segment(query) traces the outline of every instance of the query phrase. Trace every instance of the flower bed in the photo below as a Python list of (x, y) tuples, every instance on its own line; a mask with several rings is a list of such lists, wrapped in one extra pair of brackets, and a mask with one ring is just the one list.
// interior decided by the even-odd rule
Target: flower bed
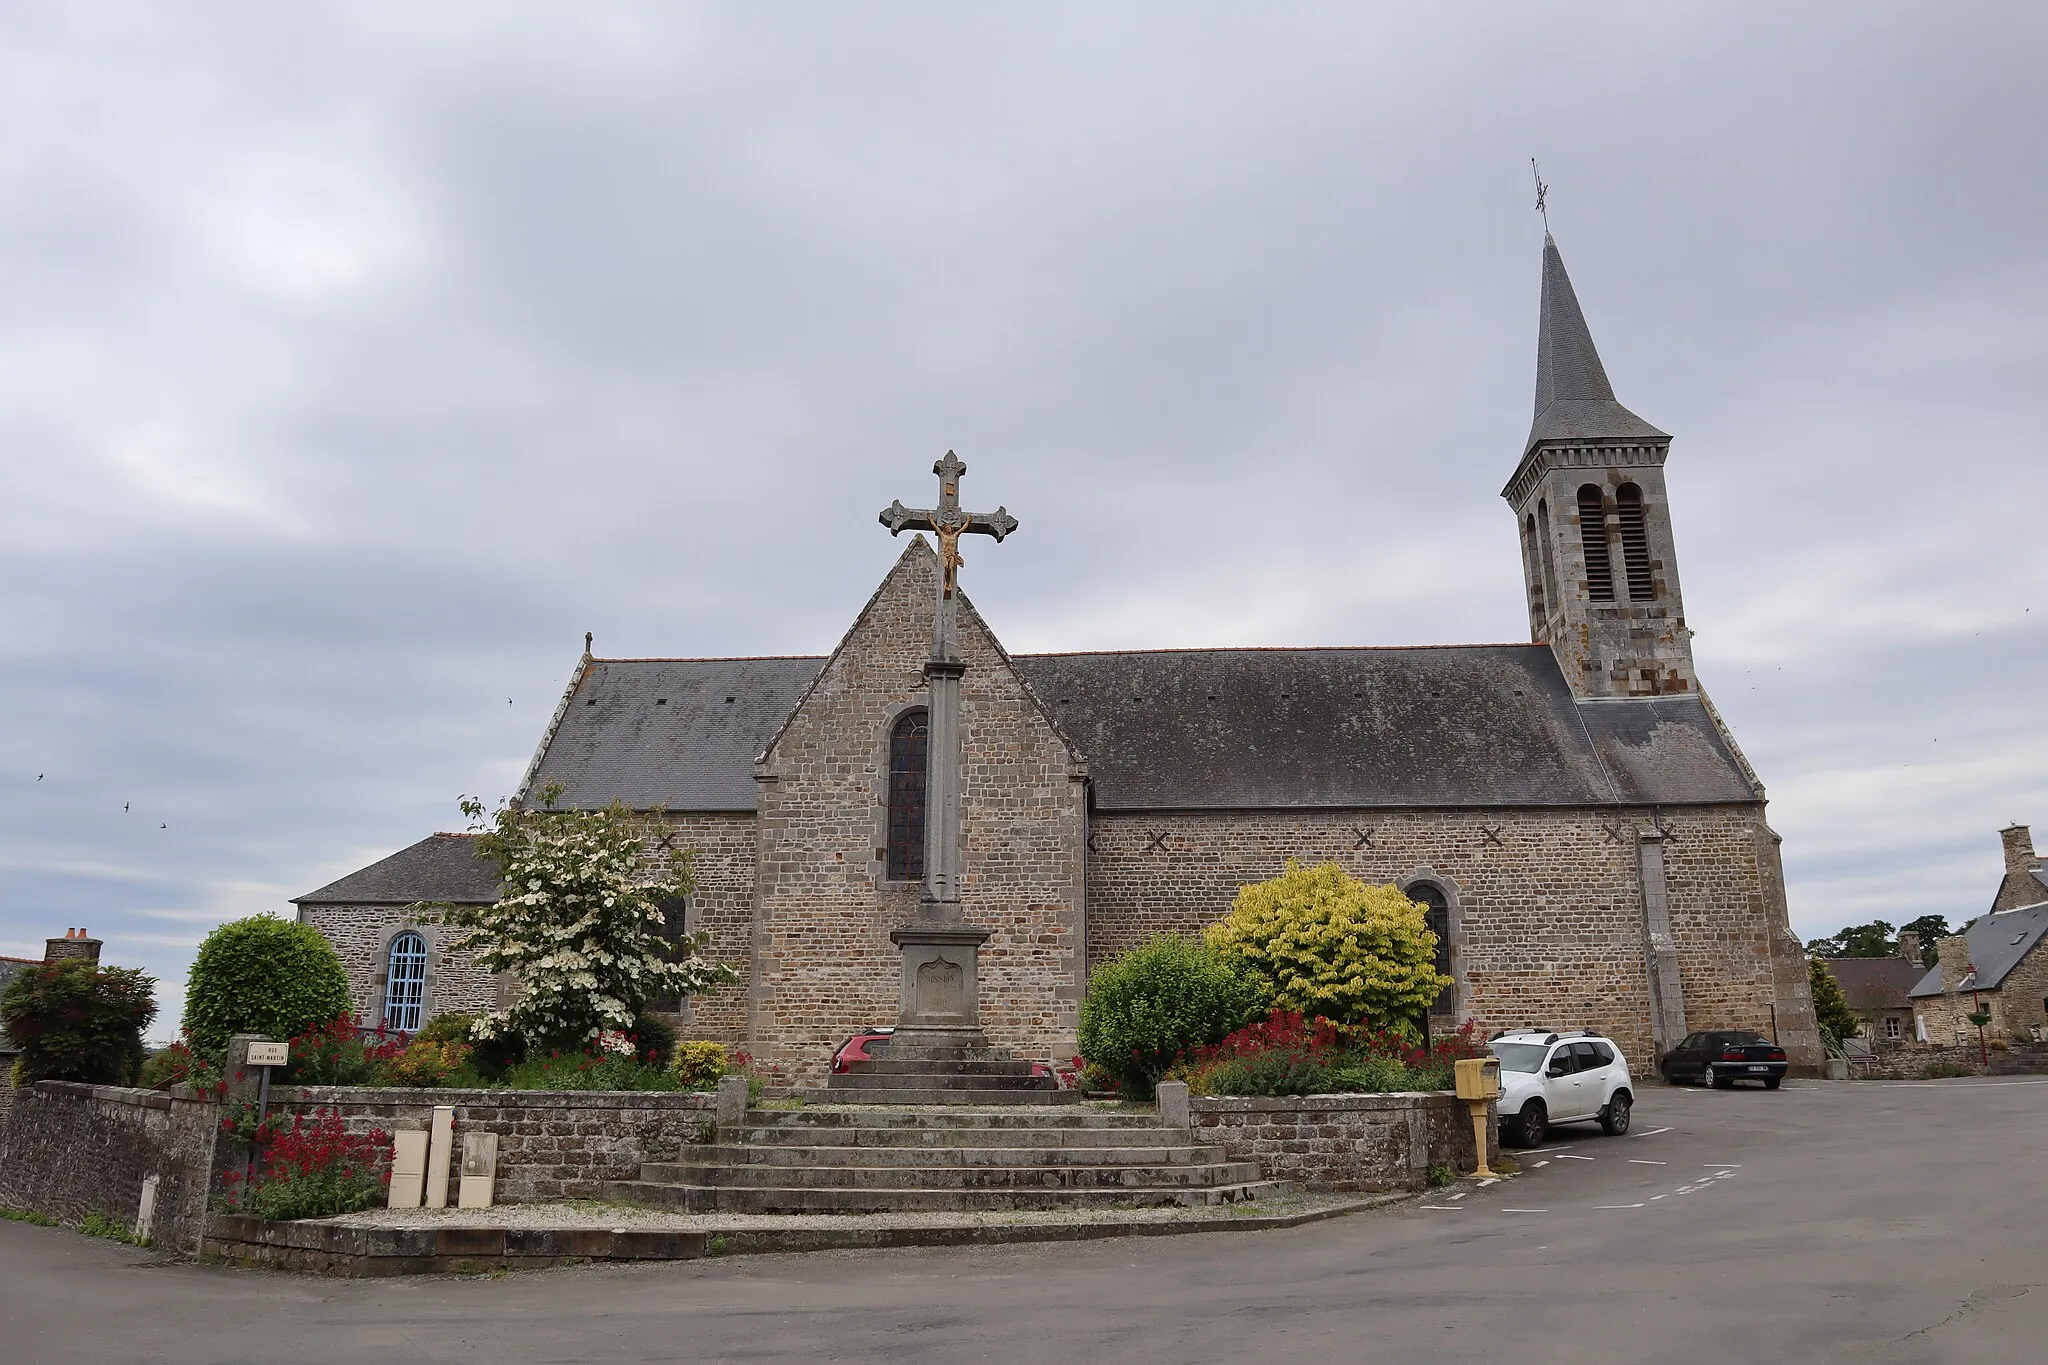
[(1187, 1050), (1168, 1070), (1165, 1078), (1186, 1083), (1192, 1096), (1292, 1096), (1439, 1091), (1453, 1088), (1455, 1060), (1484, 1055), (1485, 1048), (1470, 1025), (1423, 1048), (1391, 1030), (1345, 1029), (1324, 1019), (1306, 1020), (1297, 1012), (1275, 1010), (1264, 1020), (1234, 1032), (1215, 1045)]

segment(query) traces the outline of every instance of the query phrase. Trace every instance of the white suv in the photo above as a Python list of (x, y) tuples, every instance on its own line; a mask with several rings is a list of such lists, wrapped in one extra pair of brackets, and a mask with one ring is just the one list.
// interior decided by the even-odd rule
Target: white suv
[(1596, 1119), (1608, 1135), (1621, 1135), (1628, 1131), (1634, 1090), (1629, 1070), (1618, 1048), (1610, 1040), (1589, 1031), (1561, 1032), (1519, 1028), (1494, 1035), (1488, 1046), (1501, 1063), (1501, 1092), (1498, 1105), (1503, 1142), (1514, 1139), (1527, 1148), (1540, 1146), (1552, 1124)]

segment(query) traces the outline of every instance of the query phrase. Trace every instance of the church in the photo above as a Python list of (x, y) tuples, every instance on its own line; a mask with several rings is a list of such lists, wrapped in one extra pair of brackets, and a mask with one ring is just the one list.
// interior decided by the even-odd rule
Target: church
[[(1545, 235), (1532, 429), (1503, 489), (1522, 548), (1530, 644), (1197, 649), (1013, 655), (963, 596), (958, 603), (961, 906), (968, 922), (991, 933), (980, 952), (980, 1020), (991, 1041), (1029, 1059), (1071, 1057), (1089, 969), (1155, 933), (1196, 934), (1228, 912), (1238, 888), (1301, 860), (1398, 886), (1429, 910), (1449, 986), (1433, 1006), (1431, 1025), (1590, 1027), (1616, 1039), (1639, 1075), (1690, 1030), (1741, 1026), (1773, 1035), (1802, 1070), (1821, 1061), (1803, 949), (1790, 932), (1778, 837), (1767, 824), (1765, 791), (1695, 675), (1663, 474), (1671, 438), (1617, 402), (1554, 241)], [(682, 915), (745, 982), (682, 1002), (685, 1033), (742, 1047), (784, 1084), (818, 1085), (845, 1036), (897, 1018), (900, 954), (888, 935), (916, 915), (923, 886), (928, 720), (924, 659), (933, 634), (941, 559), (922, 535), (913, 538), (829, 655), (761, 658), (602, 659), (584, 649), (518, 793), (559, 785), (561, 805), (659, 811), (650, 854), (689, 853), (697, 886)], [(417, 901), (493, 901), (497, 882), (465, 835), (436, 834), (293, 902), (339, 950), (364, 1019), (412, 1029), (436, 1011), (490, 1009), (516, 990), (448, 949)]]

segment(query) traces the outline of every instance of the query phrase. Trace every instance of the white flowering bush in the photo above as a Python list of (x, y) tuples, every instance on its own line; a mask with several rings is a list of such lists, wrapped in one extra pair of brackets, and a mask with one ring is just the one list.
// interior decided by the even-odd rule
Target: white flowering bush
[(501, 806), (487, 821), (483, 804), (470, 797), (461, 802), (484, 857), (496, 863), (504, 883), (501, 899), (490, 905), (440, 904), (424, 908), (458, 932), (448, 946), (471, 953), (486, 971), (514, 973), (526, 992), (512, 1008), (478, 1016), (473, 1033), (479, 1040), (517, 1034), (530, 1048), (601, 1049), (623, 1043), (629, 1053), (635, 1018), (650, 999), (667, 994), (692, 994), (740, 981), (737, 971), (708, 959), (709, 933), (689, 935), (668, 931), (662, 905), (686, 897), (692, 888), (687, 855), (650, 861), (644, 849), (645, 824), (619, 801), (601, 810), (558, 810), (559, 786), (542, 790), (538, 807)]

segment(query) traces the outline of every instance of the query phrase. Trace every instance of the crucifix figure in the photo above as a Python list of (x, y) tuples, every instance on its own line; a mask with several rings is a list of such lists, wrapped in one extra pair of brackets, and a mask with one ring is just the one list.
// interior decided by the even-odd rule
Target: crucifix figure
[(914, 510), (895, 500), (878, 518), (895, 535), (906, 529), (933, 531), (939, 542), (940, 571), (931, 652), (923, 671), (927, 686), (927, 762), (925, 844), (925, 883), (916, 922), (890, 934), (904, 952), (900, 1029), (922, 1030), (934, 1037), (977, 1033), (976, 956), (989, 931), (966, 925), (960, 904), (962, 808), (958, 686), (965, 669), (957, 638), (957, 571), (960, 566), (959, 539), (964, 534), (987, 534), (999, 542), (1019, 525), (1001, 505), (994, 513), (966, 513), (959, 502), (959, 482), (967, 467), (951, 450), (932, 467), (940, 482), (937, 506)]

